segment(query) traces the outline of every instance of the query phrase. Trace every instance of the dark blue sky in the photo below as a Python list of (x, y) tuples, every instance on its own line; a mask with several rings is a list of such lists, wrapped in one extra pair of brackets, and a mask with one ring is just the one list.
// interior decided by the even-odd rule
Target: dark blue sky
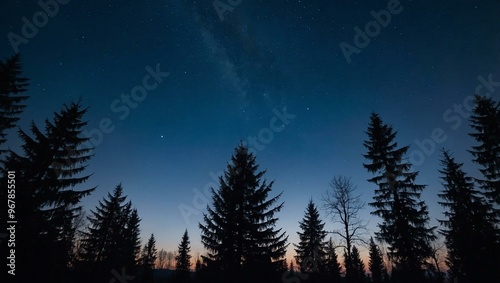
[[(298, 225), (310, 197), (319, 205), (332, 177), (339, 174), (350, 177), (365, 201), (371, 201), (374, 186), (366, 181), (370, 176), (362, 167), (365, 135), (370, 113), (374, 110), (397, 131), (399, 145), (411, 145), (408, 156), (420, 173), (419, 183), (429, 185), (423, 195), (433, 219), (443, 217), (435, 196), (441, 188), (438, 177), (440, 147), (446, 147), (475, 176), (477, 169), (466, 150), (473, 142), (467, 134), (468, 97), (476, 91), (500, 99), (500, 3), (496, 1), (332, 1), (230, 1), (238, 5), (218, 16), (212, 1), (64, 1), (46, 15), (37, 1), (8, 1), (0, 10), (0, 54), (5, 58), (19, 51), (24, 65), (24, 75), (30, 78), (29, 100), (20, 125), (25, 131), (33, 119), (39, 126), (65, 103), (80, 99), (88, 107), (89, 132), (95, 140), (95, 157), (91, 160), (88, 172), (94, 174), (86, 185), (99, 187), (84, 203), (88, 211), (120, 182), (142, 217), (143, 241), (154, 232), (160, 249), (175, 250), (185, 228), (189, 231), (194, 252), (203, 253), (197, 224), (201, 219), (204, 187), (211, 186), (212, 174), (220, 174), (240, 140), (247, 141), (253, 136), (260, 146), (254, 145), (258, 163), (267, 170), (266, 179), (275, 180), (274, 193), (283, 192), (284, 207), (278, 225), (286, 230), (292, 243), (297, 242)], [(417, 143), (429, 138), (434, 130), (436, 150), (424, 151)], [(371, 208), (367, 206), (363, 215), (372, 230), (379, 219), (369, 215)], [(358, 50), (346, 59), (340, 46), (347, 44)], [(16, 149), (19, 140), (10, 134), (9, 146)], [(367, 32), (374, 37), (356, 35), (355, 27)], [(375, 13), (384, 26), (373, 21)], [(194, 213), (184, 217), (180, 210)], [(327, 229), (335, 227), (328, 220)]]

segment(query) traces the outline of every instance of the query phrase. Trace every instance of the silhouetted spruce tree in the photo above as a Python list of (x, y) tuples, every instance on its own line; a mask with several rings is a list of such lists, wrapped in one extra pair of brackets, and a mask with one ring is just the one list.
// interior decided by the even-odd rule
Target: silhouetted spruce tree
[(183, 283), (190, 282), (191, 272), (190, 270), (191, 266), (190, 243), (187, 230), (183, 234), (181, 242), (178, 247), (178, 254), (176, 257), (176, 268), (174, 277), (176, 283)]
[(348, 255), (347, 251), (345, 251), (344, 256), (344, 263), (346, 271), (346, 283), (362, 283), (366, 282), (366, 278), (364, 270), (364, 264), (361, 259), (359, 252), (356, 246), (352, 246), (351, 256)]
[(219, 178), (220, 187), (216, 192), (212, 187), (212, 207), (208, 206), (207, 211), (204, 215), (204, 224), (199, 224), (202, 234), (202, 243), (208, 251), (207, 258), (207, 267), (215, 271), (219, 280), (230, 282), (268, 282), (274, 273), (279, 280), (281, 274), (276, 274), (278, 270), (282, 271), (283, 261), (287, 246), (285, 233), (275, 227), (278, 219), (274, 215), (282, 209), (283, 203), (276, 205), (280, 195), (268, 199), (273, 182), (267, 184), (265, 180), (260, 182), (266, 171), (257, 172), (258, 166), (255, 162), (255, 156), (248, 152), (248, 148), (240, 144), (236, 149), (231, 161), (227, 166), (224, 176)]
[(201, 258), (197, 258), (195, 264), (195, 272), (200, 272), (203, 267), (202, 263), (200, 259)]
[(207, 282), (204, 280), (203, 273), (205, 267), (202, 262), (199, 256), (198, 256), (195, 262), (194, 278), (193, 282), (198, 283), (202, 283)]
[(345, 277), (347, 283), (360, 283), (365, 282), (365, 275), (364, 270), (365, 266), (363, 262), (359, 253), (358, 249), (353, 244), (352, 249), (350, 255), (344, 248), (344, 259)]
[(384, 278), (383, 277), (385, 273), (385, 271), (383, 259), (382, 254), (378, 246), (374, 241), (373, 238), (370, 238), (369, 255), (369, 268), (371, 275), (371, 279), (373, 283), (382, 283)]
[(137, 261), (140, 252), (139, 227), (140, 220), (136, 209), (132, 209), (131, 202), (125, 202), (127, 197), (123, 195), (123, 189), (121, 185), (117, 185), (112, 194), (108, 193), (108, 197), (102, 200), (88, 218), (90, 224), (85, 233), (85, 236), (82, 242), (82, 263), (81, 267), (86, 275), (90, 276), (93, 282), (109, 282), (113, 277), (113, 270), (121, 274), (123, 269), (126, 275), (136, 276), (137, 272)]
[[(481, 166), (480, 170), (484, 178), (478, 181), (485, 193), (491, 204), (500, 204), (500, 102), (495, 101), (491, 98), (476, 95), (474, 102), (475, 106), (473, 110), (473, 114), (470, 119), (472, 128), (476, 131), (470, 134), (476, 141), (478, 145), (472, 147), (471, 153), (474, 157), (473, 161)], [(496, 219), (498, 222), (498, 214)]]
[(294, 275), (295, 271), (294, 263), (293, 260), (290, 260), (289, 268), (288, 269), (290, 272), (290, 274)]
[(325, 250), (325, 273), (326, 277), (325, 281), (332, 283), (337, 283), (341, 282), (341, 267), (338, 261), (338, 259), (334, 244), (332, 239), (331, 237), (327, 243)]
[(382, 218), (382, 223), (378, 224), (380, 231), (376, 233), (377, 238), (387, 243), (391, 260), (396, 264), (392, 274), (394, 282), (422, 282), (424, 274), (422, 268), (425, 261), (431, 254), (432, 250), (429, 243), (435, 239), (434, 228), (428, 228), (429, 219), (427, 207), (424, 202), (420, 200), (420, 195), (425, 186), (414, 184), (418, 173), (410, 171), (412, 164), (402, 159), (408, 150), (408, 146), (398, 148), (397, 142), (394, 141), (396, 135), (391, 126), (386, 125), (377, 114), (372, 113), (367, 133), (369, 138), (363, 143), (368, 151), (364, 156), (372, 163), (362, 164), (369, 172), (376, 176), (368, 180), (377, 185), (371, 206), (376, 210), (371, 213)]
[(221, 279), (215, 274), (213, 269), (207, 267), (207, 264), (206, 257), (200, 256), (197, 260), (195, 267), (194, 282), (198, 283), (219, 282), (218, 280)]
[[(19, 54), (17, 53), (4, 61), (0, 60), (0, 145), (6, 142), (6, 131), (14, 127), (19, 119), (19, 116), (23, 111), (26, 106), (23, 102), (28, 99), (29, 96), (21, 94), (27, 90), (28, 82), (27, 78), (22, 77), (22, 67)], [(0, 154), (5, 151), (0, 149)]]
[(82, 119), (87, 110), (82, 108), (78, 102), (63, 107), (59, 113), (54, 113), (54, 122), (45, 121), (45, 134), (33, 122), (31, 128), (32, 136), (19, 129), (19, 134), (22, 144), (22, 156), (11, 150), (3, 163), (5, 170), (2, 175), (6, 177), (7, 171), (15, 171), (18, 190), (16, 192), (16, 219), (18, 223), (16, 228), (17, 244), (23, 248), (17, 250), (19, 273), (23, 281), (31, 281), (33, 276), (38, 280), (44, 280), (52, 282), (62, 282), (67, 275), (68, 267), (73, 256), (74, 239), (75, 233), (74, 222), (81, 210), (80, 200), (91, 193), (95, 188), (79, 191), (75, 190), (75, 186), (84, 183), (90, 176), (82, 174), (86, 167), (86, 163), (91, 157), (91, 148), (83, 147), (88, 138), (81, 137), (82, 129), (86, 124)]
[(141, 254), (140, 262), (141, 274), (141, 282), (153, 282), (153, 270), (155, 266), (155, 262), (157, 257), (156, 241), (152, 233), (147, 243), (145, 244)]
[(295, 257), (297, 264), (300, 268), (300, 272), (307, 274), (309, 277), (307, 282), (318, 282), (322, 279), (319, 277), (325, 273), (325, 264), (326, 256), (325, 249), (326, 245), (325, 238), (327, 233), (324, 229), (324, 223), (321, 221), (319, 213), (315, 205), (311, 199), (307, 206), (304, 217), (299, 223), (301, 231), (296, 233), (299, 235), (299, 243), (295, 245), (295, 251), (297, 255)]
[(156, 241), (153, 233), (150, 237), (147, 243), (144, 247), (142, 261), (143, 259), (143, 266), (145, 266), (151, 269), (155, 269), (155, 264), (157, 257)]
[(129, 215), (125, 220), (125, 229), (123, 234), (124, 242), (123, 256), (124, 264), (130, 274), (134, 274), (138, 272), (138, 258), (140, 254), (141, 245), (140, 234), (140, 218), (137, 209), (131, 207), (131, 203), (130, 200), (127, 204), (127, 208), (124, 215)]
[(447, 248), (447, 263), (450, 268), (449, 273), (452, 281), (465, 282), (489, 282), (494, 278), (499, 278), (500, 274), (496, 265), (500, 262), (498, 240), (493, 223), (487, 217), (489, 206), (483, 199), (479, 191), (475, 188), (473, 178), (467, 176), (461, 169), (463, 164), (456, 163), (447, 151), (443, 151), (441, 177), (444, 190), (438, 195), (443, 201), (439, 203), (447, 209), (444, 213), (446, 219), (439, 222), (446, 228), (439, 231), (444, 235)]

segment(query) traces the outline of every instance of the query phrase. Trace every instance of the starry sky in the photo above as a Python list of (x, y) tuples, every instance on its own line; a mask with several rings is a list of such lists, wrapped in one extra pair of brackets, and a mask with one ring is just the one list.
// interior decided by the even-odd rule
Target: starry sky
[[(398, 145), (410, 145), (408, 156), (419, 173), (418, 183), (429, 185), (421, 197), (428, 203), (433, 225), (443, 217), (436, 195), (442, 188), (439, 179), (439, 149), (448, 148), (471, 175), (478, 176), (477, 168), (466, 151), (473, 143), (467, 121), (470, 110), (469, 96), (477, 92), (500, 99), (500, 3), (496, 1), (312, 1), (296, 0), (254, 1), (244, 0), (196, 1), (192, 0), (98, 1), (59, 0), (45, 7), (36, 1), (5, 1), (0, 11), (0, 53), (3, 59), (20, 51), (26, 77), (30, 77), (29, 102), (18, 126), (27, 131), (32, 119), (39, 126), (65, 103), (80, 100), (89, 107), (87, 132), (95, 144), (95, 157), (90, 161), (87, 173), (94, 173), (85, 187), (98, 186), (95, 192), (83, 201), (86, 210), (94, 209), (98, 202), (120, 182), (140, 214), (143, 242), (154, 232), (158, 249), (175, 250), (185, 229), (189, 232), (194, 256), (204, 253), (200, 240), (198, 225), (210, 196), (205, 193), (223, 171), (239, 141), (248, 142), (268, 180), (275, 180), (273, 195), (283, 192), (284, 209), (278, 214), (278, 226), (287, 231), (290, 243), (297, 243), (298, 222), (302, 219), (309, 198), (321, 206), (321, 197), (329, 188), (329, 181), (338, 174), (350, 177), (363, 201), (370, 202), (375, 186), (365, 181), (372, 176), (363, 168), (364, 143), (370, 112), (376, 112), (398, 132)], [(380, 219), (369, 214), (368, 205), (361, 215), (372, 233)], [(16, 134), (10, 134), (8, 145), (13, 149), (20, 147)], [(321, 209), (328, 230), (337, 228)], [(290, 244), (288, 256), (295, 254)]]

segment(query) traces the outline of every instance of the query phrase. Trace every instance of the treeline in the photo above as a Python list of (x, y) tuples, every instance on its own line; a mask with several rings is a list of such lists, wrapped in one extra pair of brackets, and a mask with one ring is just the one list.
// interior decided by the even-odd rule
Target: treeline
[[(84, 119), (87, 109), (78, 102), (73, 102), (54, 113), (52, 120), (45, 120), (44, 127), (40, 129), (33, 120), (28, 133), (20, 127), (17, 132), (21, 147), (19, 152), (9, 149), (1, 148), (1, 184), (0, 196), (8, 205), (1, 205), (0, 220), (5, 231), (13, 231), (0, 239), (3, 263), (8, 269), (1, 275), (9, 282), (153, 282), (153, 271), (157, 260), (156, 241), (153, 234), (141, 249), (139, 214), (125, 194), (120, 184), (102, 200), (89, 216), (85, 216), (80, 201), (93, 192), (95, 187), (79, 190), (74, 187), (82, 187), (90, 176), (84, 172), (94, 152), (88, 139), (81, 134), (87, 123)], [(28, 80), (22, 76), (22, 69), (19, 54), (0, 62), (0, 147), (7, 143), (7, 132), (15, 127), (26, 105)], [(166, 266), (176, 262), (176, 278), (182, 279), (190, 268), (189, 242), (186, 231), (176, 256), (172, 258), (173, 254), (161, 251), (160, 258)]]
[[(294, 244), (295, 261), (287, 262), (284, 256), (289, 245), (287, 235), (278, 225), (278, 214), (285, 204), (279, 200), (282, 193), (272, 194), (273, 183), (264, 178), (266, 170), (259, 170), (255, 155), (243, 144), (237, 146), (223, 175), (219, 177), (219, 188), (212, 188), (212, 201), (199, 224), (201, 239), (207, 253), (196, 259), (193, 270), (188, 231), (181, 238), (175, 258), (175, 273), (166, 280), (170, 282), (346, 282), (350, 283), (373, 282), (498, 282), (500, 275), (497, 265), (500, 260), (499, 214), (500, 190), (500, 103), (488, 97), (476, 96), (470, 123), (476, 145), (468, 150), (481, 173), (481, 178), (471, 178), (448, 151), (442, 149), (440, 177), (443, 186), (438, 196), (445, 211), (440, 227), (430, 227), (427, 205), (421, 200), (421, 193), (427, 187), (417, 182), (418, 173), (406, 157), (409, 146), (400, 147), (396, 140), (397, 132), (374, 112), (370, 117), (364, 143), (366, 163), (359, 165), (373, 175), (368, 181), (373, 184), (374, 193), (371, 213), (380, 217), (381, 221), (373, 237), (369, 237), (359, 213), (364, 207), (351, 180), (343, 176), (333, 177), (330, 189), (323, 196), (323, 208), (335, 223), (336, 231), (327, 231), (316, 204), (311, 200), (305, 209), (304, 217), (300, 220), (299, 243)], [(14, 257), (3, 262), (15, 275), (6, 273), (9, 282), (154, 282), (154, 267), (173, 263), (172, 254), (156, 250), (156, 240), (152, 234), (142, 247), (140, 236), (140, 215), (119, 184), (88, 215), (84, 215), (81, 200), (93, 192), (95, 187), (78, 190), (92, 176), (84, 172), (93, 154), (91, 142), (81, 134), (87, 124), (84, 117), (88, 111), (78, 101), (63, 106), (41, 129), (33, 121), (28, 132), (19, 128), (17, 132), (21, 147), (20, 151), (1, 148), (1, 197), (3, 201), (11, 199), (9, 206), (1, 206), (0, 223), (16, 220)], [(27, 100), (28, 79), (23, 78), (19, 55), (0, 61), (0, 148), (5, 145), (8, 130), (15, 128)], [(438, 234), (445, 238), (447, 273), (442, 272), (436, 253), (436, 241)], [(366, 267), (360, 256), (361, 245), (369, 249), (369, 263)], [(1, 250), (4, 255), (13, 254), (6, 238), (2, 238)], [(10, 182), (9, 172), (15, 172), (15, 193), (5, 185)]]

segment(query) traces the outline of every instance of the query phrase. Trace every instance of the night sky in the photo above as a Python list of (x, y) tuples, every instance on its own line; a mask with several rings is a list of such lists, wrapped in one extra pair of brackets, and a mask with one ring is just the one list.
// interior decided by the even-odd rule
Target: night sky
[[(284, 208), (279, 214), (278, 226), (287, 231), (290, 243), (297, 243), (298, 226), (310, 197), (319, 206), (332, 178), (337, 175), (349, 176), (365, 202), (371, 201), (375, 187), (366, 180), (371, 177), (363, 167), (364, 143), (370, 112), (376, 112), (398, 132), (397, 141), (400, 146), (409, 145), (408, 157), (420, 174), (417, 181), (428, 186), (422, 197), (428, 204), (434, 226), (443, 216), (436, 194), (441, 190), (438, 171), (441, 147), (448, 148), (471, 175), (478, 176), (477, 168), (466, 151), (473, 144), (467, 120), (470, 110), (470, 96), (477, 92), (500, 99), (500, 1), (488, 1), (253, 1), (245, 0), (215, 1), (76, 1), (61, 0), (47, 12), (35, 1), (7, 1), (0, 9), (0, 55), (4, 58), (20, 51), (25, 76), (31, 79), (28, 104), (19, 124), (26, 132), (32, 119), (40, 126), (66, 103), (79, 100), (89, 108), (87, 130), (95, 144), (95, 156), (90, 162), (87, 173), (94, 173), (84, 187), (99, 186), (83, 203), (88, 212), (120, 182), (140, 215), (143, 242), (154, 232), (158, 249), (176, 250), (185, 229), (189, 231), (193, 256), (203, 253), (198, 225), (210, 196), (203, 193), (223, 171), (239, 141), (248, 142), (268, 180), (275, 180), (273, 196), (283, 191)], [(380, 219), (369, 214), (371, 209), (368, 205), (362, 214), (372, 232)], [(18, 150), (19, 141), (13, 130), (7, 146)], [(322, 210), (328, 229), (335, 228)], [(295, 254), (290, 244), (288, 256)], [(193, 213), (183, 215), (182, 210)]]

